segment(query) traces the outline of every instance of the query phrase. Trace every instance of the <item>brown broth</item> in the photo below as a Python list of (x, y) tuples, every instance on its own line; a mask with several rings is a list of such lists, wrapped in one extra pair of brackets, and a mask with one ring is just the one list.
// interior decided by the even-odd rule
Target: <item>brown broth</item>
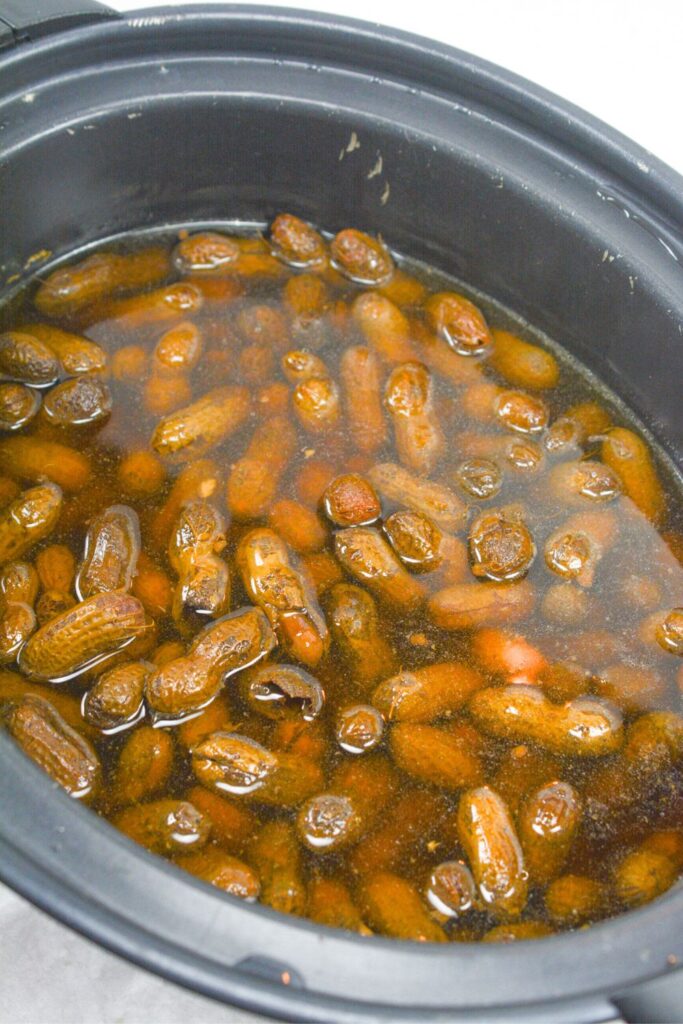
[[(578, 402), (599, 402), (612, 424), (645, 434), (623, 406), (563, 350), (499, 305), (430, 268), (398, 257), (400, 272), (408, 278), (409, 344), (429, 368), (433, 393), (429, 418), (443, 433), (442, 453), (424, 476), (449, 486), (467, 507), (468, 525), (445, 531), (465, 541), (473, 521), (482, 511), (508, 509), (529, 528), (537, 553), (524, 577), (534, 596), (533, 608), (509, 622), (493, 613), (477, 628), (443, 628), (424, 604), (449, 585), (444, 568), (410, 575), (423, 586), (423, 600), (410, 604), (378, 602), (379, 636), (393, 654), (390, 675), (457, 661), (482, 674), (478, 689), (525, 682), (550, 695), (553, 715), (565, 699), (606, 698), (621, 704), (628, 745), (631, 725), (648, 712), (671, 711), (675, 737), (658, 759), (627, 762), (623, 740), (598, 757), (552, 748), (536, 735), (503, 735), (485, 726), (467, 698), (415, 723), (387, 721), (377, 746), (360, 754), (342, 748), (335, 733), (339, 711), (354, 704), (370, 705), (381, 676), (369, 683), (333, 638), (321, 660), (305, 668), (324, 687), (325, 702), (314, 723), (284, 726), (247, 705), (238, 674), (230, 676), (205, 713), (229, 722), (232, 730), (272, 751), (306, 748), (306, 764), (316, 764), (318, 784), (288, 807), (259, 799), (259, 791), (217, 797), (234, 819), (228, 828), (215, 821), (206, 846), (240, 858), (261, 878), (265, 902), (341, 926), (410, 938), (482, 939), (493, 927), (510, 921), (536, 923), (552, 930), (581, 926), (638, 903), (619, 875), (621, 861), (656, 832), (675, 830), (679, 850), (654, 865), (669, 885), (683, 866), (683, 782), (680, 660), (642, 632), (648, 616), (683, 605), (679, 480), (660, 450), (650, 448), (665, 492), (665, 507), (655, 527), (624, 493), (599, 504), (548, 489), (550, 471), (572, 459), (600, 461), (605, 429), (584, 439), (573, 449), (547, 450), (548, 428), (529, 435), (508, 430), (483, 402), (483, 421), (469, 414), (468, 395), (481, 381), (520, 391), (491, 366), (491, 356), (448, 355), (454, 367), (482, 367), (480, 379), (458, 384), (442, 373), (448, 344), (428, 329), (420, 290), (465, 294), (478, 304), (491, 326), (514, 332), (555, 357), (561, 373), (558, 386), (538, 391), (553, 424)], [(368, 344), (349, 306), (368, 286), (358, 285), (328, 266), (303, 270), (270, 260), (267, 244), (254, 233), (256, 255), (266, 257), (263, 272), (244, 277), (230, 268), (201, 278), (218, 293), (222, 281), (238, 281), (237, 294), (204, 299), (200, 310), (168, 320), (135, 324), (110, 317), (102, 301), (60, 317), (42, 316), (33, 305), (35, 285), (13, 301), (5, 329), (46, 322), (98, 342), (110, 357), (124, 346), (139, 346), (147, 353), (146, 370), (126, 381), (105, 372), (113, 403), (110, 417), (90, 426), (57, 427), (40, 414), (17, 434), (73, 446), (89, 460), (94, 478), (78, 494), (65, 493), (61, 517), (50, 535), (21, 558), (31, 562), (47, 544), (65, 544), (81, 564), (88, 523), (111, 505), (126, 504), (140, 517), (141, 549), (176, 586), (165, 543), (155, 543), (155, 523), (185, 462), (164, 461), (165, 481), (149, 498), (122, 493), (117, 469), (131, 450), (147, 450), (161, 415), (150, 409), (149, 365), (155, 343), (175, 324), (190, 321), (203, 339), (203, 353), (193, 370), (157, 374), (160, 380), (183, 381), (183, 408), (217, 386), (246, 387), (253, 394), (276, 382), (289, 388), (286, 415), (295, 426), (296, 440), (265, 513), (239, 523), (227, 514), (224, 483), (265, 417), (257, 401), (235, 432), (199, 456), (216, 462), (221, 482), (208, 499), (228, 521), (226, 548), (217, 556), (230, 564), (232, 610), (252, 604), (234, 560), (240, 541), (255, 527), (270, 525), (269, 510), (276, 501), (301, 502), (313, 513), (323, 540), (304, 559), (326, 552), (333, 567), (335, 529), (321, 508), (302, 500), (300, 470), (321, 461), (335, 474), (368, 472), (375, 464), (407, 460), (396, 448), (391, 415), (385, 410), (386, 440), (369, 453), (359, 449), (347, 425), (343, 396), (339, 421), (324, 433), (307, 432), (292, 413), (291, 392), (279, 362), (289, 349), (309, 349), (325, 363), (331, 379), (340, 383), (340, 359), (348, 347)], [(581, 805), (580, 822), (554, 875), (539, 882), (521, 865), (522, 905), (510, 912), (485, 897), (486, 886), (471, 863), (480, 888), (470, 904), (447, 916), (441, 902), (427, 897), (430, 875), (442, 862), (472, 860), (459, 817), (463, 791), (489, 785), (509, 803), (503, 830), (523, 831), (523, 804), (534, 790), (558, 779), (573, 786)], [(338, 850), (314, 849), (298, 838), (279, 855), (268, 831), (259, 845), (259, 829), (286, 822), (295, 837), (302, 803), (328, 790), (350, 798), (359, 820)], [(591, 579), (566, 584), (547, 567), (543, 545), (572, 517), (599, 513), (605, 533)], [(110, 736), (89, 729), (105, 778), (92, 808), (120, 823), (121, 803), (114, 784), (121, 749), (151, 722), (148, 716)], [(198, 783), (189, 749), (176, 736), (191, 728), (196, 711), (171, 724), (159, 715), (158, 732), (174, 736), (172, 769), (146, 800), (191, 799)], [(414, 767), (416, 749), (433, 741), (447, 744), (432, 760), (452, 767), (450, 743), (479, 759), (473, 781), (443, 784)], [(554, 876), (572, 874), (594, 879), (599, 896), (586, 912), (550, 915), (545, 896)], [(503, 482), (496, 496), (478, 501), (459, 485), (456, 471), (465, 458), (478, 454), (496, 462)], [(323, 311), (296, 317), (282, 296), (287, 283), (303, 273), (316, 274), (326, 291)], [(283, 316), (287, 336), (279, 348), (272, 330), (248, 357), (241, 317), (258, 304)], [(157, 644), (180, 640), (187, 649), (200, 626), (181, 630), (169, 614), (156, 617)], [(179, 844), (174, 851), (178, 863), (225, 889), (225, 878), (207, 867), (210, 856), (187, 861)], [(79, 699), (108, 665), (51, 686)], [(499, 631), (526, 640), (524, 652), (513, 638), (506, 657), (523, 657), (523, 666), (504, 670), (494, 659), (504, 640)], [(522, 444), (519, 457), (541, 461), (535, 470), (514, 468), (501, 445)], [(337, 780), (350, 765), (369, 771), (368, 781), (346, 787)], [(123, 240), (116, 251), (126, 254), (152, 243), (148, 237)], [(267, 664), (294, 663), (281, 638)], [(381, 494), (383, 521), (406, 506)], [(406, 913), (399, 924), (383, 908), (383, 895)], [(364, 807), (363, 791), (377, 776), (380, 795)], [(287, 872), (295, 877), (296, 898), (282, 902)], [(416, 893), (417, 911), (402, 887), (382, 871), (399, 877)], [(178, 237), (158, 234), (152, 244), (172, 247)], [(289, 535), (293, 510), (285, 505), (281, 528)], [(484, 587), (465, 565), (462, 584)], [(185, 278), (174, 269), (154, 287)], [(394, 367), (380, 363), (382, 388)], [(398, 737), (402, 728), (408, 755), (398, 755)], [(344, 885), (349, 907), (324, 902), (339, 899)], [(339, 576), (361, 588), (364, 583), (339, 569)], [(329, 619), (329, 592), (320, 599)], [(264, 867), (264, 845), (273, 863)], [(4, 697), (6, 718), (14, 705)], [(211, 805), (199, 808), (211, 820)]]

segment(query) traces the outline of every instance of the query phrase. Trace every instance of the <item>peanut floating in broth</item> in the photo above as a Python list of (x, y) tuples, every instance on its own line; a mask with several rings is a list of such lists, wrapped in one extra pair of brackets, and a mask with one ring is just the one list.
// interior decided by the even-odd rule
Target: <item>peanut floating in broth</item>
[(100, 251), (56, 268), (4, 314), (0, 360), (0, 725), (64, 792), (87, 803), (129, 837), (215, 890), (356, 933), (422, 941), (518, 942), (581, 927), (657, 898), (677, 883), (683, 869), (683, 715), (683, 577), (680, 490), (658, 450), (618, 403), (538, 332), (460, 282), (396, 256), (382, 238), (348, 226), (335, 235), (286, 210), (261, 233), (210, 226)]

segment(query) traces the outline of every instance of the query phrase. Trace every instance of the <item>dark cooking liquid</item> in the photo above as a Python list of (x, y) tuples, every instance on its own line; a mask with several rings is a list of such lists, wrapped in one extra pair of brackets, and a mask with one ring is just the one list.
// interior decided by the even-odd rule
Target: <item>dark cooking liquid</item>
[[(109, 735), (91, 727), (87, 733), (101, 761), (103, 780), (90, 805), (147, 845), (221, 888), (252, 898), (260, 885), (263, 902), (331, 924), (407, 938), (471, 940), (533, 937), (591, 922), (657, 896), (672, 884), (683, 865), (683, 721), (680, 717), (681, 635), (662, 645), (660, 622), (683, 601), (679, 483), (659, 453), (653, 453), (666, 498), (655, 525), (642, 510), (637, 483), (599, 501), (570, 492), (553, 472), (561, 463), (602, 459), (604, 439), (613, 424), (643, 434), (620, 404), (557, 347), (491, 301), (429, 268), (401, 259), (401, 287), (387, 288), (410, 322), (412, 345), (431, 373), (430, 423), (438, 423), (446, 442), (424, 476), (448, 486), (467, 507), (466, 523), (447, 531), (465, 567), (449, 573), (446, 559), (432, 571), (408, 572), (424, 589), (415, 603), (377, 599), (379, 634), (387, 648), (387, 676), (455, 662), (481, 675), (470, 699), (407, 719), (384, 707), (383, 736), (365, 752), (337, 737), (339, 713), (355, 705), (371, 706), (382, 676), (364, 679), (335, 630), (326, 652), (306, 669), (324, 688), (324, 704), (310, 722), (305, 701), (263, 701), (263, 711), (247, 703), (238, 672), (202, 712), (156, 715), (157, 735), (168, 734), (165, 746), (132, 760), (134, 780), (120, 781), (119, 757), (136, 733), (150, 729), (151, 713)], [(372, 478), (375, 465), (407, 461), (394, 442), (394, 418), (385, 409), (386, 441), (360, 451), (348, 426), (343, 388), (338, 418), (326, 429), (311, 430), (294, 412), (281, 361), (289, 349), (313, 351), (339, 386), (341, 356), (348, 347), (369, 345), (351, 303), (368, 288), (327, 267), (297, 268), (270, 258), (267, 243), (253, 242), (254, 267), (227, 266), (211, 274), (168, 272), (154, 287), (189, 278), (206, 284), (200, 308), (172, 319), (134, 315), (103, 301), (47, 318), (32, 306), (34, 287), (13, 305), (11, 329), (46, 322), (96, 341), (107, 353), (111, 414), (91, 425), (55, 426), (41, 412), (18, 433), (74, 447), (90, 462), (91, 478), (75, 493), (65, 493), (58, 525), (22, 561), (50, 545), (64, 544), (81, 563), (88, 523), (110, 506), (125, 504), (139, 516), (143, 570), (155, 569), (165, 606), (131, 656), (150, 661), (183, 654), (207, 618), (180, 628), (168, 605), (178, 576), (166, 553), (172, 522), (159, 526), (173, 483), (194, 459), (161, 459), (159, 484), (147, 498), (122, 491), (120, 464), (133, 451), (148, 451), (158, 421), (220, 386), (245, 386), (252, 397), (252, 408), (234, 432), (197, 457), (210, 460), (205, 491), (186, 495), (212, 503), (228, 520), (227, 546), (217, 554), (230, 565), (232, 610), (254, 603), (234, 558), (238, 547), (256, 526), (273, 527), (288, 544), (293, 565), (310, 571), (329, 624), (333, 590), (343, 581), (378, 597), (376, 589), (335, 559), (335, 527), (319, 502), (328, 480), (346, 472)], [(456, 382), (433, 357), (434, 334), (423, 309), (429, 292), (469, 293), (492, 326), (515, 332), (554, 355), (561, 369), (558, 386), (530, 390), (548, 409), (547, 425), (531, 432), (510, 429), (492, 410), (496, 395), (473, 398), (482, 381), (525, 392), (492, 366), (489, 348), (481, 356), (451, 355), (458, 364), (483, 365), (482, 376)], [(502, 509), (528, 529), (537, 550), (529, 568), (500, 587), (526, 584), (529, 605), (514, 615), (494, 609), (478, 621), (452, 625), (435, 595), (453, 586), (490, 587), (490, 574), (473, 575), (465, 543), (478, 515)], [(316, 767), (314, 790), (261, 802), (258, 785), (240, 794), (238, 785), (214, 787), (199, 775), (191, 751), (214, 732), (230, 732)], [(554, 707), (588, 698), (606, 702), (615, 744), (601, 753), (579, 751), (580, 740), (545, 740), (547, 710), (539, 709), (529, 734), (489, 724), (476, 696), (486, 689), (521, 684), (544, 693)], [(273, 406), (292, 423), (297, 439), (268, 510), (241, 522), (226, 509), (226, 481)], [(544, 550), (549, 536), (584, 513), (599, 516), (585, 526), (596, 564), (578, 582), (549, 569)], [(159, 818), (133, 822), (124, 807), (170, 798), (188, 800), (212, 833), (159, 839)], [(195, 325), (204, 348), (194, 368), (161, 373), (151, 355), (159, 339), (181, 321)], [(329, 840), (348, 828), (346, 820), (324, 822), (325, 842), (306, 832), (305, 807), (326, 791), (347, 799), (340, 816), (353, 809), (348, 841)], [(605, 418), (600, 430), (568, 440), (552, 427), (574, 407), (598, 402)], [(312, 272), (324, 282), (324, 300), (308, 311), (294, 312), (284, 293), (288, 280)], [(500, 490), (481, 499), (462, 486), (462, 463), (485, 458), (501, 476)], [(282, 315), (285, 339), (247, 337), (240, 315), (264, 305)], [(109, 665), (105, 663), (64, 683), (34, 683), (26, 689), (50, 699), (51, 689), (80, 699)], [(494, 790), (496, 825), (482, 840), (465, 822), (468, 793), (476, 819), (482, 787)], [(461, 785), (437, 775), (454, 742), (477, 762)], [(558, 798), (567, 800), (574, 815), (563, 850), (565, 820), (552, 821)], [(407, 505), (379, 490), (382, 523)], [(267, 663), (295, 664), (281, 636)], [(19, 699), (9, 677), (0, 682), (0, 697), (11, 710)], [(0, 471), (28, 486), (27, 475), (0, 454)], [(397, 361), (384, 353), (380, 365), (382, 392)], [(553, 795), (533, 819), (533, 798), (550, 785)], [(316, 525), (312, 535), (296, 521), (301, 507)], [(506, 903), (504, 872), (521, 895)], [(178, 237), (155, 235), (153, 244), (173, 249)], [(152, 242), (137, 238), (119, 247), (124, 254)], [(401, 728), (407, 755), (391, 737)], [(500, 891), (490, 895), (491, 870)], [(439, 865), (462, 862), (449, 873)]]

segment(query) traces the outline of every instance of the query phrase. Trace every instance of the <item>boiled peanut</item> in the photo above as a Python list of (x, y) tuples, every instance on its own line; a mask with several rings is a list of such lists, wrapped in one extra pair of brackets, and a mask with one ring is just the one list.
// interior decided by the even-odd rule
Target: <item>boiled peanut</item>
[(359, 933), (365, 935), (371, 934), (370, 930), (365, 925), (348, 889), (343, 883), (333, 879), (323, 877), (314, 879), (309, 887), (307, 909), (307, 916), (317, 923)]
[(558, 382), (560, 373), (557, 361), (551, 353), (506, 331), (494, 329), (492, 333), (494, 345), (489, 362), (499, 374), (514, 386), (536, 390), (554, 389)]
[(375, 521), (381, 516), (381, 504), (371, 484), (359, 474), (351, 473), (335, 477), (326, 487), (322, 500), (324, 510), (329, 519), (336, 525), (342, 527), (366, 525)]
[(113, 802), (118, 805), (130, 805), (135, 804), (163, 790), (169, 779), (173, 766), (175, 745), (171, 733), (144, 725), (131, 732), (121, 750), (114, 774), (112, 789)]
[(556, 499), (566, 505), (581, 505), (588, 501), (599, 503), (611, 501), (621, 493), (622, 487), (620, 479), (613, 469), (605, 464), (590, 460), (563, 462), (552, 468), (547, 476), (547, 485), (550, 492)]
[(244, 700), (253, 711), (273, 719), (292, 718), (299, 720), (309, 721), (317, 717), (322, 709), (326, 695), (319, 682), (308, 673), (298, 667), (278, 664), (263, 665), (241, 674), (239, 681), (240, 691)]
[(326, 262), (326, 247), (322, 236), (308, 223), (293, 215), (285, 213), (277, 216), (272, 223), (270, 229), (270, 242), (273, 253), (284, 262), (295, 268), (319, 267)]
[(20, 429), (32, 420), (38, 412), (41, 406), (41, 400), (39, 392), (19, 383), (0, 383), (0, 431), (12, 431)]
[(481, 311), (465, 297), (454, 292), (442, 292), (431, 295), (425, 305), (425, 309), (428, 320), (434, 330), (460, 355), (478, 355), (486, 352), (491, 346), (493, 340), (488, 326)]
[(70, 447), (57, 442), (48, 441), (38, 437), (16, 436), (0, 441), (0, 469), (17, 478), (38, 483), (47, 479), (56, 484), (66, 492), (78, 492), (89, 482), (91, 475), (91, 467), (89, 459), (83, 454)]
[(335, 553), (342, 566), (357, 579), (365, 584), (383, 601), (404, 609), (414, 609), (423, 602), (425, 596), (422, 584), (408, 573), (377, 529), (370, 527), (357, 527), (341, 530), (335, 535), (334, 542)]
[(431, 918), (416, 889), (406, 880), (394, 874), (384, 871), (371, 876), (362, 887), (361, 896), (361, 906), (364, 917), (376, 931), (394, 938), (408, 939), (423, 942), (446, 942), (446, 936), (440, 926)]
[(616, 895), (627, 906), (638, 906), (650, 901), (668, 890), (677, 878), (677, 864), (658, 851), (641, 847), (633, 851), (620, 861), (614, 872), (614, 882)]
[(521, 517), (511, 511), (501, 510), (497, 512), (491, 511), (479, 515), (470, 528), (468, 537), (472, 572), (475, 576), (497, 582), (510, 581), (518, 579), (527, 573), (536, 554), (536, 545), (528, 528)]
[(62, 506), (62, 492), (58, 486), (49, 483), (24, 491), (0, 512), (0, 566), (19, 558), (52, 532), (57, 522)]
[(48, 392), (43, 401), (42, 412), (49, 422), (60, 427), (71, 427), (88, 425), (100, 422), (110, 415), (112, 408), (112, 397), (108, 386), (102, 381), (91, 375), (82, 375), (63, 382)]
[(59, 713), (47, 700), (28, 694), (13, 708), (8, 720), (9, 732), (28, 756), (54, 779), (71, 796), (77, 799), (91, 799), (99, 787), (101, 771), (99, 760), (91, 744), (67, 724)]
[(239, 428), (250, 414), (250, 394), (244, 387), (224, 387), (210, 391), (197, 401), (161, 420), (154, 431), (151, 442), (153, 448), (163, 457), (173, 458), (177, 461), (187, 461), (205, 453)]
[(140, 532), (137, 514), (128, 506), (115, 505), (108, 508), (90, 524), (86, 538), (84, 556), (75, 581), (76, 593), (81, 601), (98, 594), (116, 591), (127, 591), (130, 587), (137, 563), (140, 547)]
[(19, 662), (21, 670), (33, 679), (57, 682), (71, 678), (103, 662), (147, 631), (149, 627), (142, 606), (138, 600), (124, 593), (111, 592), (95, 594), (42, 626), (28, 641), (21, 651)]
[(448, 918), (458, 918), (465, 914), (475, 906), (477, 901), (475, 883), (469, 868), (461, 861), (448, 861), (440, 864), (431, 872), (426, 888), (426, 899), (433, 909)]
[(384, 463), (373, 466), (368, 473), (368, 477), (379, 493), (389, 501), (425, 514), (444, 530), (457, 530), (464, 524), (466, 517), (466, 508), (457, 496), (446, 486), (416, 477), (395, 463)]
[(471, 496), (482, 500), (494, 497), (499, 493), (502, 485), (502, 473), (497, 463), (489, 459), (473, 457), (461, 463), (458, 467), (456, 473), (456, 479), (459, 485)]
[(273, 530), (298, 554), (308, 554), (318, 551), (324, 547), (327, 541), (327, 532), (320, 518), (315, 512), (298, 502), (288, 499), (281, 499), (273, 504), (269, 512), (268, 521)]
[(103, 372), (108, 366), (108, 355), (99, 344), (80, 335), (65, 331), (52, 325), (35, 323), (26, 326), (23, 330), (47, 346), (55, 355), (61, 363), (64, 370), (68, 375), (73, 375)]
[(477, 785), (483, 781), (483, 768), (476, 750), (472, 748), (471, 733), (468, 727), (456, 732), (437, 728), (433, 726), (408, 722), (399, 722), (392, 728), (390, 736), (390, 750), (397, 765), (414, 778), (450, 790), (457, 790)]
[(152, 325), (186, 317), (200, 310), (204, 301), (202, 292), (198, 286), (188, 282), (178, 282), (155, 290), (137, 295), (104, 303), (98, 310), (98, 319), (114, 321), (119, 329), (135, 329), (145, 325)]
[(336, 269), (356, 283), (368, 285), (382, 283), (390, 278), (395, 268), (388, 250), (380, 240), (355, 229), (345, 229), (334, 236), (330, 245), (331, 257)]
[(516, 917), (525, 907), (527, 896), (527, 878), (522, 850), (506, 804), (496, 791), (486, 785), (467, 792), (461, 796), (458, 811), (458, 829), (460, 840), (469, 860), (482, 900), (493, 913), (506, 917)]
[(580, 824), (582, 809), (581, 798), (573, 786), (561, 781), (554, 781), (538, 789), (527, 798), (519, 814), (519, 837), (524, 851), (525, 863), (531, 879), (537, 884), (545, 884), (561, 872)]
[(185, 852), (189, 847), (198, 849), (205, 845), (210, 836), (211, 824), (207, 817), (187, 801), (170, 798), (166, 798), (148, 803), (144, 803), (129, 807), (114, 817), (113, 823), (126, 835), (152, 852), (166, 855)]
[(209, 847), (194, 853), (186, 854), (176, 857), (175, 863), (190, 874), (232, 896), (251, 902), (258, 898), (260, 890), (259, 880), (255, 872), (244, 862), (217, 849)]
[(211, 823), (212, 838), (229, 851), (241, 853), (257, 831), (258, 824), (256, 819), (249, 809), (199, 785), (189, 790), (188, 798), (195, 807), (207, 816)]
[(276, 415), (262, 423), (256, 430), (244, 455), (233, 466), (227, 485), (227, 501), (229, 509), (235, 517), (241, 520), (256, 518), (265, 514), (275, 498), (280, 478), (284, 473), (296, 447), (296, 433), (288, 417)]
[(360, 754), (373, 749), (381, 742), (383, 736), (385, 723), (382, 715), (375, 707), (368, 705), (354, 705), (341, 709), (338, 715), (336, 725), (336, 738), (341, 748), (348, 753)]
[(410, 470), (424, 474), (431, 472), (442, 456), (445, 440), (435, 412), (431, 376), (427, 368), (419, 362), (407, 362), (396, 367), (390, 376), (385, 389), (385, 404), (393, 418), (395, 441), (400, 461)]
[(527, 617), (534, 606), (534, 592), (527, 580), (507, 582), (480, 582), (454, 584), (434, 594), (428, 601), (428, 615), (435, 625), (445, 629), (458, 630), (502, 622), (511, 623)]
[(273, 530), (256, 528), (243, 537), (237, 550), (237, 562), (245, 588), (251, 599), (264, 610), (272, 626), (277, 630), (286, 649), (296, 658), (309, 667), (314, 667), (326, 651), (329, 639), (326, 625), (305, 579), (293, 564), (286, 546)]
[(363, 683), (371, 683), (391, 673), (396, 664), (396, 659), (386, 639), (380, 632), (377, 609), (372, 597), (359, 587), (340, 582), (332, 588), (326, 601), (328, 618), (334, 638), (355, 677)]
[(103, 252), (94, 254), (77, 263), (54, 271), (40, 286), (34, 299), (36, 307), (41, 313), (51, 316), (69, 316), (89, 304), (121, 291), (145, 288), (158, 283), (167, 276), (169, 269), (168, 255), (161, 248), (149, 248), (125, 255)]
[(474, 692), (484, 685), (484, 679), (476, 672), (465, 664), (456, 662), (444, 662), (409, 671), (405, 670), (379, 684), (372, 695), (372, 704), (390, 721), (427, 723), (446, 715), (450, 715), (467, 702)]
[(57, 381), (59, 374), (59, 364), (52, 350), (37, 338), (30, 334), (17, 331), (10, 331), (0, 334), (0, 376), (7, 380), (28, 385), (37, 388), (46, 388), (51, 386)]
[(352, 306), (352, 314), (360, 329), (370, 350), (384, 362), (392, 365), (419, 359), (419, 355), (411, 339), (410, 322), (397, 306), (387, 298), (377, 292), (368, 292), (355, 299)]
[(551, 882), (545, 894), (546, 909), (553, 920), (561, 924), (579, 924), (589, 920), (599, 914), (605, 902), (605, 888), (599, 881), (586, 876), (567, 873)]
[(616, 473), (622, 484), (625, 493), (645, 516), (655, 524), (661, 520), (665, 511), (665, 496), (658, 474), (646, 443), (635, 433), (625, 428), (616, 427), (609, 430), (601, 445), (601, 458)]
[(595, 698), (578, 698), (563, 705), (554, 705), (535, 687), (519, 685), (479, 690), (471, 699), (469, 708), (477, 724), (491, 735), (520, 742), (527, 740), (537, 743), (554, 753), (572, 756), (601, 756), (617, 751), (623, 743), (622, 717), (617, 708), (605, 701)]
[(303, 428), (313, 434), (325, 433), (336, 426), (340, 417), (340, 401), (339, 390), (335, 382), (327, 376), (316, 376), (305, 379), (297, 384), (293, 394), (293, 405), (294, 411)]
[(241, 249), (236, 240), (220, 233), (207, 231), (191, 235), (181, 239), (174, 248), (172, 256), (173, 264), (178, 271), (185, 274), (215, 273), (229, 268), (239, 257)]
[(83, 700), (83, 714), (85, 719), (105, 733), (115, 732), (132, 725), (142, 716), (144, 707), (143, 702), (145, 681), (153, 668), (149, 663), (143, 661), (123, 663), (102, 674), (91, 689), (85, 693)]
[(261, 902), (283, 913), (304, 914), (306, 907), (306, 892), (302, 874), (300, 853), (294, 832), (290, 825), (283, 821), (273, 821), (264, 825), (251, 846), (251, 860), (258, 872), (261, 884)]
[(387, 436), (387, 428), (384, 416), (380, 386), (380, 367), (378, 359), (374, 352), (362, 345), (345, 349), (340, 362), (340, 376), (349, 431), (358, 450), (367, 453), (374, 453), (385, 443)]

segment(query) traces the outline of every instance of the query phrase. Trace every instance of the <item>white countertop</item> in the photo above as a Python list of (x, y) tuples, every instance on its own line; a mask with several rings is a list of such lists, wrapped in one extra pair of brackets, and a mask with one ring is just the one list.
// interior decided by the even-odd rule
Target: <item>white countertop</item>
[[(414, 6), (381, 0), (348, 0), (280, 3), (270, 0), (270, 6), (287, 6), (326, 11), (378, 22), (432, 37), (498, 63), (542, 85), (603, 119), (683, 173), (683, 133), (680, 126), (680, 41), (683, 36), (683, 5), (677, 0), (516, 0), (419, 0)], [(215, 1024), (240, 1024), (263, 1019), (218, 1005), (163, 981), (105, 952), (49, 918), (0, 885), (0, 1024)], [(154, 6), (176, 6), (172, 1), (109, 0), (110, 6), (122, 11)]]

